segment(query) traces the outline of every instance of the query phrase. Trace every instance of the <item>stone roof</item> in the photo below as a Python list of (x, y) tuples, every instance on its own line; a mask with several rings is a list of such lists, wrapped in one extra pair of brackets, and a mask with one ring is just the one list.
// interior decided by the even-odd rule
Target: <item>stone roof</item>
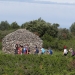
[(39, 38), (40, 37), (36, 35), (29, 31), (25, 29), (19, 29), (15, 31), (5, 36), (2, 40), (2, 51), (6, 53), (10, 53), (14, 54), (15, 50), (14, 52), (16, 42), (20, 42), (18, 43), (23, 46), (27, 44), (29, 45), (31, 51), (32, 53), (35, 47), (36, 44), (39, 49), (42, 47), (43, 41)]

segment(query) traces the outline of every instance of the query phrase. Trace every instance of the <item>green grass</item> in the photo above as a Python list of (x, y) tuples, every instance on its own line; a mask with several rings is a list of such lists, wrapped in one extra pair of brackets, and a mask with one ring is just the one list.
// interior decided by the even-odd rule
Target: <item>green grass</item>
[(1, 52), (0, 53), (0, 75), (75, 75), (75, 57), (71, 57), (70, 54), (67, 56), (63, 56), (62, 52), (54, 52), (54, 54), (52, 55), (17, 55), (5, 54)]

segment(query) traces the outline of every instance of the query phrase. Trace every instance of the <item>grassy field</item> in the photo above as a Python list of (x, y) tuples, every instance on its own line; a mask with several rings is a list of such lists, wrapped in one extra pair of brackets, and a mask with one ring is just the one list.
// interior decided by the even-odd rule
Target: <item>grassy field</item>
[(75, 56), (73, 57), (72, 58), (70, 54), (67, 55), (69, 56), (63, 56), (63, 53), (61, 52), (55, 52), (55, 50), (53, 55), (44, 55), (46, 54), (42, 55), (30, 55), (32, 54), (28, 55), (17, 55), (5, 54), (1, 52), (0, 53), (0, 75), (75, 75)]

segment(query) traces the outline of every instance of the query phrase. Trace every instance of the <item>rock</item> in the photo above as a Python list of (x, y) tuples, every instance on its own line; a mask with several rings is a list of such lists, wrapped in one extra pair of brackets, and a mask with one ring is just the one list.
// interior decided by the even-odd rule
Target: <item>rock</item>
[(34, 49), (35, 49), (35, 45), (37, 45), (38, 49), (40, 50), (42, 46), (43, 42), (39, 37), (39, 36), (36, 35), (29, 31), (25, 29), (19, 29), (5, 36), (2, 40), (2, 51), (8, 54), (14, 54), (15, 50), (15, 45), (17, 41), (20, 45), (22, 45), (23, 46), (27, 44), (29, 45), (31, 53), (33, 53)]

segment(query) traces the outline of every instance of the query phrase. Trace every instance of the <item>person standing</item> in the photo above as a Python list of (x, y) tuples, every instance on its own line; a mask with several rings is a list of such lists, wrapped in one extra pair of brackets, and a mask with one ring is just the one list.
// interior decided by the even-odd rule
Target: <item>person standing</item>
[(26, 53), (27, 54), (29, 54), (28, 49), (29, 51), (29, 45), (27, 43), (25, 47)]
[(44, 54), (46, 51), (43, 46), (41, 49), (41, 54)]
[(65, 57), (68, 53), (68, 50), (65, 48), (63, 53)]
[(39, 49), (38, 49), (37, 45), (36, 45), (34, 54), (38, 54), (39, 53)]
[(74, 56), (75, 55), (75, 51), (71, 48), (68, 50), (71, 52), (71, 56)]
[(18, 54), (18, 51), (19, 45), (20, 44), (16, 43), (15, 48), (15, 54)]
[(51, 56), (53, 53), (52, 49), (50, 48), (49, 47), (48, 51)]

